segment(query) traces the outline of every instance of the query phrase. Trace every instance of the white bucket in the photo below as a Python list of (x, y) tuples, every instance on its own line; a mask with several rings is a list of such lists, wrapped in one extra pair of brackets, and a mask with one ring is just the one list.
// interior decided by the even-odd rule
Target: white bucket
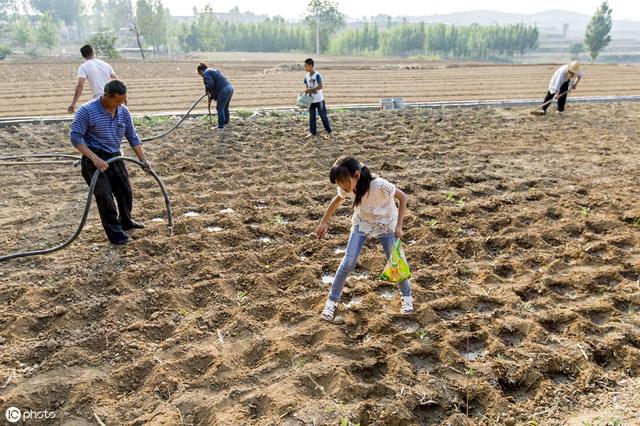
[(393, 98), (393, 101), (394, 109), (403, 109), (404, 107), (404, 98), (402, 97), (398, 98)]
[(381, 98), (380, 101), (381, 109), (386, 110), (390, 110), (394, 109), (394, 103), (393, 98)]

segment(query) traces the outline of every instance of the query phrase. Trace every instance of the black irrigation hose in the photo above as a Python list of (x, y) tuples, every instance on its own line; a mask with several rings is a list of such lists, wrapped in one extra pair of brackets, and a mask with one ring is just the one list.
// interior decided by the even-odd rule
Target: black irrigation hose
[[(146, 142), (161, 138), (161, 137), (165, 136), (177, 128), (188, 116), (191, 112), (197, 105), (207, 94), (206, 93), (200, 97), (191, 107), (185, 114), (173, 127), (166, 131), (158, 135), (142, 139), (141, 140), (142, 142)], [(209, 117), (211, 117), (210, 103), (209, 105)]]
[(67, 154), (50, 153), (52, 154), (29, 154), (16, 156), (0, 157), (0, 161), (14, 160), (18, 159), (29, 158), (68, 158), (76, 160), (80, 160), (82, 156)]
[[(18, 160), (26, 158), (67, 158), (75, 160), (81, 160), (81, 156), (68, 154), (51, 153), (49, 154), (30, 154), (15, 156), (0, 157), (0, 161), (14, 160)], [(191, 112), (206, 95), (206, 93), (199, 98), (195, 102), (179, 121), (170, 129), (158, 135), (142, 139), (140, 140), (143, 142), (154, 140), (165, 136), (177, 128), (188, 116)], [(211, 121), (211, 109), (209, 103), (209, 117)], [(75, 162), (74, 165), (78, 165)]]
[[(30, 256), (48, 254), (63, 249), (72, 243), (80, 234), (86, 222), (90, 209), (94, 191), (98, 177), (101, 172), (98, 168), (94, 173), (90, 184), (86, 203), (81, 221), (77, 229), (71, 238), (59, 245), (48, 249), (14, 253), (9, 255), (1, 256), (0, 261)], [(168, 222), (168, 229), (172, 235), (173, 221), (171, 204), (165, 187), (158, 175), (150, 168), (147, 172), (152, 175), (159, 185), (163, 193), (164, 198), (167, 210)], [(129, 161), (141, 166), (144, 164), (139, 161), (129, 157), (119, 156), (106, 160), (107, 164), (120, 160)]]
[(38, 161), (26, 161), (4, 162), (0, 162), (0, 166), (14, 166), (37, 165), (45, 165), (58, 164), (75, 165), (76, 162), (81, 160), (77, 160), (73, 162), (62, 160), (50, 160), (44, 161), (40, 160)]

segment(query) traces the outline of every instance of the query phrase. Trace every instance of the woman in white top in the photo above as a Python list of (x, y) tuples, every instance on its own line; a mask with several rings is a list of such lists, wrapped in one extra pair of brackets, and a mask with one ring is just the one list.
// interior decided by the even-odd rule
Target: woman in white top
[[(327, 300), (321, 318), (327, 321), (333, 321), (347, 276), (354, 268), (367, 236), (374, 236), (380, 239), (388, 259), (393, 245), (403, 235), (402, 226), (407, 204), (407, 195), (385, 179), (371, 175), (370, 170), (353, 157), (343, 156), (336, 161), (330, 172), (330, 182), (338, 185), (338, 193), (332, 200), (325, 213), (317, 230), (317, 235), (320, 239), (326, 234), (329, 220), (336, 210), (346, 198), (353, 199), (354, 208), (351, 231), (344, 258), (337, 271)], [(409, 314), (413, 312), (413, 302), (409, 280), (404, 280), (398, 283), (402, 298), (401, 314)], [(396, 199), (399, 203), (399, 209), (395, 203)]]

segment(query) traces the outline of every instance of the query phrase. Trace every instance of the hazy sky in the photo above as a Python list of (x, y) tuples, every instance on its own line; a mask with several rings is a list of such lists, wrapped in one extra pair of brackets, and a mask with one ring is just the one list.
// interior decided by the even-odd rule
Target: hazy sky
[[(350, 18), (359, 18), (363, 16), (373, 16), (378, 14), (399, 15), (419, 15), (442, 14), (459, 11), (467, 11), (481, 9), (485, 9), (516, 13), (533, 13), (553, 9), (559, 9), (592, 15), (602, 0), (566, 0), (562, 1), (554, 0), (338, 0), (339, 9)], [(279, 15), (289, 19), (299, 19), (304, 13), (309, 0), (163, 0), (164, 4), (168, 6), (173, 15), (192, 15), (193, 5), (202, 8), (207, 4), (211, 4), (215, 12), (226, 12), (236, 6), (242, 11), (251, 11), (258, 14), (264, 14), (272, 16)], [(640, 0), (609, 0), (609, 5), (613, 8), (613, 19), (627, 19), (640, 21)]]

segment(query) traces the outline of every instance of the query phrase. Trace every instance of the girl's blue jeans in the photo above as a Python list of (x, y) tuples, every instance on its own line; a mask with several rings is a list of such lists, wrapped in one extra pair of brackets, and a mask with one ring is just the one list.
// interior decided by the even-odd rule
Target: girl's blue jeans
[[(359, 230), (356, 224), (352, 228), (344, 257), (335, 275), (330, 292), (329, 299), (335, 302), (339, 302), (348, 274), (354, 269), (358, 257), (362, 249), (367, 238), (367, 235)], [(387, 233), (378, 237), (383, 246), (384, 251), (387, 259), (390, 257), (391, 250), (396, 240), (394, 233)], [(411, 296), (410, 282), (406, 280), (397, 283), (402, 296)]]

